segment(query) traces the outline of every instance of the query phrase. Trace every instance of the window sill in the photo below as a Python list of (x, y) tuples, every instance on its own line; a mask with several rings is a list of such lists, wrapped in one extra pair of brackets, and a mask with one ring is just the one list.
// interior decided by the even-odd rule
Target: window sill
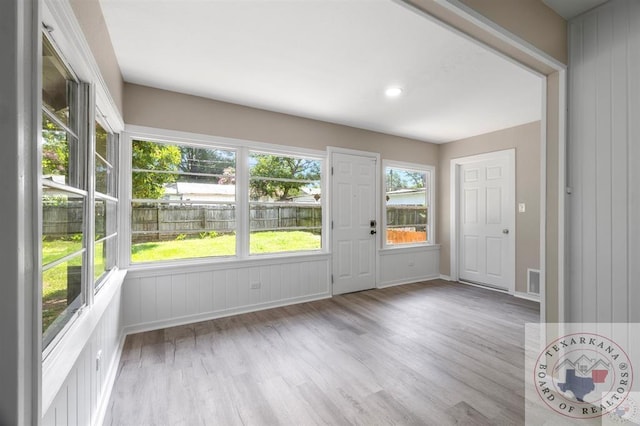
[(293, 261), (303, 262), (329, 258), (330, 254), (324, 251), (284, 253), (275, 254), (255, 255), (250, 257), (241, 259), (236, 257), (191, 259), (191, 260), (133, 264), (128, 268), (128, 277), (134, 278), (163, 275), (169, 273), (194, 272), (241, 268), (259, 266), (267, 264), (275, 264), (290, 263)]
[(85, 308), (66, 333), (43, 361), (42, 370), (42, 414), (46, 413), (64, 383), (101, 319), (104, 313), (121, 287), (127, 273), (127, 270), (117, 270), (109, 276), (99, 292), (95, 296), (93, 305)]
[(379, 250), (380, 255), (402, 252), (419, 251), (436, 251), (440, 249), (440, 244), (406, 244), (408, 245), (396, 246), (387, 246)]

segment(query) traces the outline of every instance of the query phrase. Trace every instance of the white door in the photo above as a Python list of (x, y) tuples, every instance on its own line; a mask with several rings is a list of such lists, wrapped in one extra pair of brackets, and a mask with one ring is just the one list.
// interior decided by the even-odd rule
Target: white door
[(332, 158), (332, 268), (333, 294), (340, 294), (374, 288), (376, 284), (375, 280), (376, 220), (375, 196), (376, 192), (376, 158), (372, 157), (339, 153), (333, 153)]
[(512, 290), (514, 261), (513, 227), (514, 206), (511, 200), (512, 176), (509, 158), (500, 157), (461, 165), (459, 179), (459, 220), (460, 228), (458, 244), (459, 250), (459, 280), (483, 284), (506, 290)]

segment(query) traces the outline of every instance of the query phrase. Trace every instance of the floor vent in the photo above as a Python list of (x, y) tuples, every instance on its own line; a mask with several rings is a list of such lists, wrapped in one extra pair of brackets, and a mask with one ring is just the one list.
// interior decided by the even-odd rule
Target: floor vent
[(533, 269), (527, 268), (527, 284), (528, 294), (540, 296), (540, 270)]

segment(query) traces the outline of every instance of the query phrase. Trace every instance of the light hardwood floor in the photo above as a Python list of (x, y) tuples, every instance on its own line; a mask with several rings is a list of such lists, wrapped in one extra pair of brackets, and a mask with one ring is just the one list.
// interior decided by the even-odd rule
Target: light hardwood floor
[(475, 425), (524, 423), (523, 347), (525, 322), (537, 322), (539, 318), (538, 304), (488, 290), (437, 280), (427, 282), (337, 296), (331, 299), (240, 315), (128, 336), (104, 425), (311, 425), (315, 424), (354, 425), (402, 424), (439, 425), (458, 424)]

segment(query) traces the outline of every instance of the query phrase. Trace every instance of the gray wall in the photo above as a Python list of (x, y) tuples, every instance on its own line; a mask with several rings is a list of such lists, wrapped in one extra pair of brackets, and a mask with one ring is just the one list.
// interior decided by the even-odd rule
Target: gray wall
[(570, 249), (567, 300), (568, 317), (571, 321), (590, 322), (640, 322), (640, 310), (637, 305), (640, 300), (640, 41), (640, 2), (636, 0), (614, 0), (570, 22), (569, 183), (573, 193), (568, 197), (570, 210), (568, 219)]
[(516, 203), (526, 203), (526, 213), (516, 213), (516, 292), (527, 292), (527, 268), (540, 269), (540, 200), (541, 130), (540, 121), (527, 124), (441, 145), (439, 155), (438, 211), (437, 238), (441, 245), (440, 262), (440, 274), (450, 275), (450, 163), (452, 159), (512, 148), (516, 149)]

